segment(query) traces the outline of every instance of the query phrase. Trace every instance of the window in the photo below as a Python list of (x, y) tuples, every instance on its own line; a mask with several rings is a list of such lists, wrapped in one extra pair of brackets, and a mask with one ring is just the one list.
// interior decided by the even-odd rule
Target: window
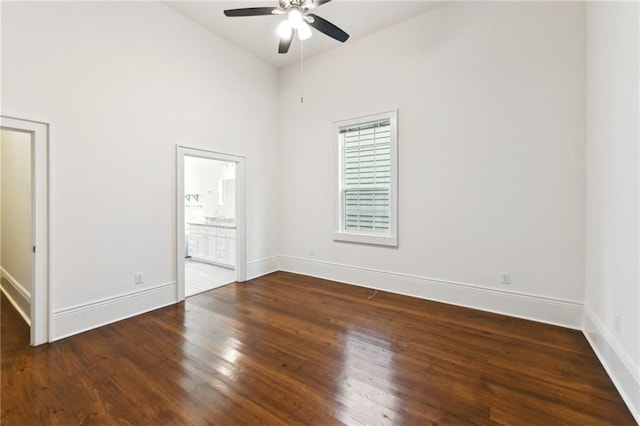
[(397, 111), (390, 112), (334, 123), (334, 136), (337, 140), (336, 146), (337, 172), (336, 214), (334, 240), (393, 246), (397, 246)]

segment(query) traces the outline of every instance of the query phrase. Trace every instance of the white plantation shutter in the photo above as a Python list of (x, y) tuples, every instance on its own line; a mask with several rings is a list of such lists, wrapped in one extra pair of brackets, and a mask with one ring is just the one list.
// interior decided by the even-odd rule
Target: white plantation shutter
[(398, 140), (397, 136), (398, 110), (392, 110), (386, 112), (334, 122), (334, 177), (335, 191), (334, 196), (335, 206), (333, 239), (337, 241), (398, 247), (398, 184), (397, 177), (398, 153)]
[(342, 180), (343, 230), (349, 232), (370, 233), (388, 235), (390, 230), (391, 153), (391, 126), (389, 118), (378, 121), (340, 128), (340, 137), (343, 158), (342, 165)]

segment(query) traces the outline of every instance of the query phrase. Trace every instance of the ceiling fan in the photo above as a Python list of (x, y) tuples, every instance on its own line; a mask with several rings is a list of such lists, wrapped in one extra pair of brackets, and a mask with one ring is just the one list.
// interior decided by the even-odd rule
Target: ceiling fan
[(295, 35), (301, 40), (305, 40), (311, 36), (311, 27), (341, 42), (345, 42), (350, 36), (341, 29), (330, 22), (310, 12), (316, 8), (331, 1), (332, 0), (279, 0), (279, 6), (274, 8), (270, 7), (255, 7), (225, 10), (224, 13), (227, 17), (239, 17), (273, 15), (287, 15), (287, 19), (278, 26), (277, 30), (280, 40), (278, 52), (281, 54), (287, 53)]

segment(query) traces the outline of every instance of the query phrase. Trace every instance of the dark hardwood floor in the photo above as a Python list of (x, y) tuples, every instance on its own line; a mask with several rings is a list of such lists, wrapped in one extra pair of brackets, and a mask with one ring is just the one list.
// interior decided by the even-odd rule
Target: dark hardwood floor
[(518, 319), (282, 272), (241, 284), (232, 284), (190, 298), (185, 302), (37, 348), (28, 347), (28, 328), (2, 296), (1, 329), (1, 421), (3, 425), (129, 424), (133, 425), (190, 424), (382, 425), (391, 424), (421, 424), (590, 425), (594, 424), (633, 425), (633, 418), (580, 332)]

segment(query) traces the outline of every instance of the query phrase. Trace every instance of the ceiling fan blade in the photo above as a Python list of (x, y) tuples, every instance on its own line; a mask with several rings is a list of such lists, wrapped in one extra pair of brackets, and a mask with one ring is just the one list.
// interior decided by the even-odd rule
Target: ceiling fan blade
[(345, 42), (349, 38), (349, 34), (348, 34), (341, 29), (330, 22), (314, 14), (310, 14), (306, 15), (313, 18), (313, 22), (309, 22), (309, 25), (321, 32), (341, 42)]
[(287, 39), (280, 39), (279, 47), (278, 52), (280, 54), (285, 54), (288, 52), (293, 40), (293, 36)]
[(224, 14), (228, 17), (238, 17), (257, 16), (270, 15), (274, 14), (274, 11), (278, 10), (277, 8), (267, 7), (253, 7), (251, 8), (245, 8), (224, 10)]

